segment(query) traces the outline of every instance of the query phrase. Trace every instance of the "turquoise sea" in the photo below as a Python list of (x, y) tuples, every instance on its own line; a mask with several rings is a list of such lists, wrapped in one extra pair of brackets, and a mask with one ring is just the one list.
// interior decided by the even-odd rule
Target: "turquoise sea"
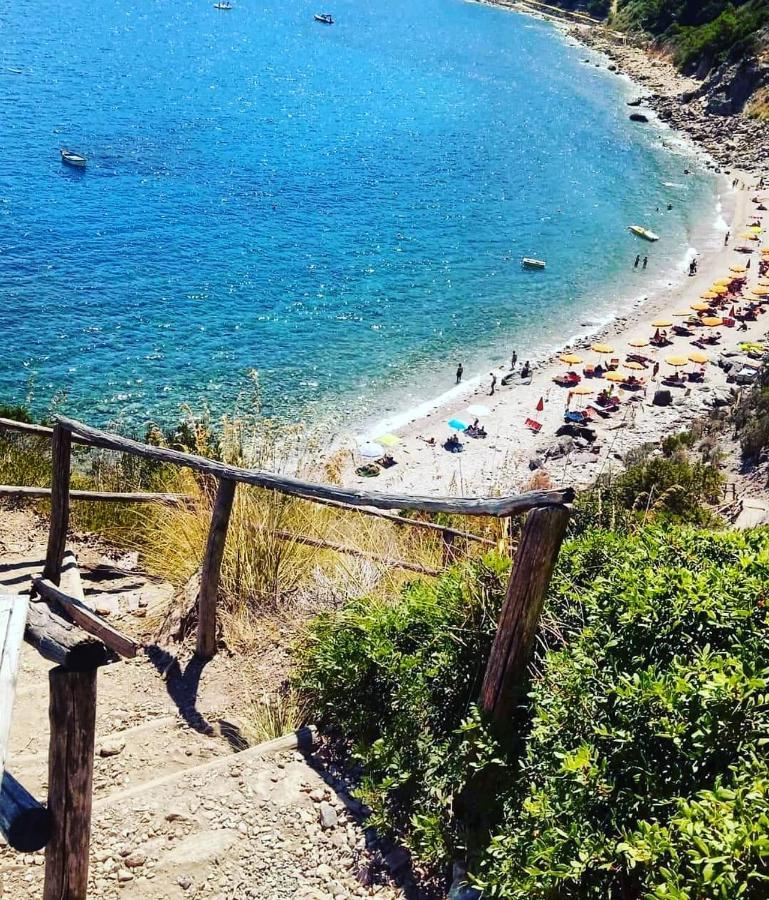
[[(661, 129), (628, 122), (628, 84), (583, 60), (587, 51), (570, 45), (546, 22), (458, 0), (329, 0), (334, 26), (316, 24), (310, 0), (235, 0), (232, 12), (216, 11), (211, 0), (39, 1), (36, 5), (10, 4), (0, 13), (0, 141), (6, 161), (0, 172), (0, 401), (30, 399), (40, 411), (57, 395), (61, 408), (95, 423), (178, 419), (182, 403), (230, 412), (256, 370), (263, 410), (282, 417), (374, 419), (412, 406), (446, 389), (460, 360), (469, 377), (510, 356), (535, 357), (663, 284), (682, 269), (687, 249), (717, 238), (695, 231), (695, 222), (716, 223), (716, 181), (682, 147), (665, 148)], [(85, 173), (61, 165), (58, 148), (65, 145), (89, 157)], [(635, 221), (662, 234), (659, 244), (641, 243), (626, 230)], [(548, 260), (546, 272), (522, 272), (524, 254)], [(631, 269), (637, 251), (650, 256), (646, 273)]]

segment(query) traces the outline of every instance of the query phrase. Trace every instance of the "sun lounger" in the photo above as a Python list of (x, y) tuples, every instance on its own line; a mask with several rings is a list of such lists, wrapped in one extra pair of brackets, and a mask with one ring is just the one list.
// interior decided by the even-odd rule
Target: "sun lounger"
[(541, 432), (542, 424), (531, 418), (526, 418), (525, 423), (526, 427), (536, 433)]

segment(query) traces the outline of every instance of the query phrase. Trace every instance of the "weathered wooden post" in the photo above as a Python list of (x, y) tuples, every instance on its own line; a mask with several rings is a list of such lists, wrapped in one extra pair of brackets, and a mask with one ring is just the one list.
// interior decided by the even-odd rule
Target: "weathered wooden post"
[(69, 516), (69, 496), (71, 461), (71, 433), (59, 424), (54, 426), (52, 437), (52, 475), (51, 514), (46, 557), (43, 577), (59, 586), (62, 563), (66, 544)]
[(503, 724), (509, 720), (512, 710), (520, 700), (526, 684), (527, 668), (533, 652), (538, 624), (547, 591), (569, 520), (569, 509), (564, 506), (551, 506), (532, 509), (528, 514), (522, 532), (508, 584), (506, 598), (500, 614), (496, 635), (485, 673), (481, 697), (483, 708), (498, 723)]
[(202, 569), (198, 605), (198, 626), (196, 652), (201, 659), (212, 659), (216, 652), (216, 605), (220, 574), (228, 527), (235, 494), (236, 482), (230, 479), (220, 478), (217, 491)]
[(45, 875), (43, 900), (86, 900), (88, 878), (95, 730), (97, 669), (77, 672), (57, 667), (49, 672), (50, 697), (49, 714), (50, 723), (48, 808), (52, 818), (52, 834), (46, 849)]

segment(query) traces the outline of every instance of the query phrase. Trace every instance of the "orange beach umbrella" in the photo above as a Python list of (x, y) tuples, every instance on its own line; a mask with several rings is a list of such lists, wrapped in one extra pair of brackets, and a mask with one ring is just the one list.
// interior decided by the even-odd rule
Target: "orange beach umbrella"
[(687, 365), (689, 361), (687, 356), (670, 356), (665, 359), (666, 363), (674, 367), (681, 367)]
[(709, 362), (709, 357), (704, 353), (700, 351), (694, 351), (689, 354), (689, 360), (694, 363), (700, 364), (704, 364)]
[(713, 290), (709, 290), (702, 293), (700, 298), (708, 300), (715, 299), (718, 297), (718, 293)]
[(626, 380), (626, 377), (621, 373), (617, 371), (608, 371), (604, 376), (605, 379), (614, 382), (622, 382)]
[(710, 327), (715, 327), (719, 326), (723, 324), (723, 319), (720, 317), (714, 317), (705, 317), (701, 320), (703, 325)]

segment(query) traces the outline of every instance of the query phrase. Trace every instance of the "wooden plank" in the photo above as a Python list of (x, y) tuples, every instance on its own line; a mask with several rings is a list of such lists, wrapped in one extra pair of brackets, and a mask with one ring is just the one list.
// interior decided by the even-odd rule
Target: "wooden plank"
[(69, 520), (69, 492), (71, 468), (71, 434), (60, 425), (55, 425), (52, 440), (52, 488), (50, 521), (47, 550), (43, 576), (55, 584), (59, 585)]
[(236, 489), (236, 482), (223, 477), (219, 483), (214, 505), (205, 554), (202, 567), (200, 589), (198, 601), (198, 626), (196, 652), (201, 659), (212, 659), (216, 652), (216, 605), (221, 566), (224, 552), (228, 527)]
[(473, 533), (429, 522), (425, 522), (383, 511), (357, 506), (335, 501), (314, 498), (313, 502), (333, 508), (345, 510), (383, 519), (389, 521), (398, 526), (439, 532), (442, 536), (449, 535), (490, 546), (496, 546), (496, 542)]
[[(69, 500), (103, 502), (126, 503), (159, 503), (171, 505), (184, 505), (192, 502), (192, 496), (170, 493), (147, 493), (135, 492), (131, 493), (105, 492), (82, 490), (69, 490)], [(41, 487), (5, 485), (0, 485), (0, 497), (6, 497), (16, 499), (35, 499), (51, 497), (52, 489)]]
[(16, 686), (18, 669), (27, 616), (28, 598), (23, 595), (0, 594), (0, 780), (4, 774)]
[(42, 656), (50, 661), (74, 671), (87, 671), (114, 661), (115, 657), (102, 642), (92, 638), (77, 626), (54, 611), (46, 600), (40, 599), (30, 601), (28, 609), (25, 640), (37, 649)]
[(56, 423), (72, 433), (73, 440), (87, 439), (93, 445), (154, 460), (184, 466), (223, 479), (227, 479), (273, 490), (310, 500), (317, 499), (339, 501), (355, 507), (369, 506), (381, 509), (411, 509), (420, 511), (501, 517), (520, 514), (539, 507), (559, 506), (574, 499), (574, 490), (570, 488), (547, 491), (532, 491), (520, 495), (495, 498), (426, 497), (362, 491), (309, 482), (288, 476), (240, 468), (167, 448), (151, 447), (133, 440), (96, 429), (60, 415)]
[(13, 849), (28, 853), (34, 852), (44, 847), (50, 837), (51, 829), (50, 815), (47, 809), (34, 798), (7, 770), (3, 774), (0, 786), (0, 831)]
[(88, 875), (92, 802), (97, 671), (73, 672), (57, 667), (49, 672), (50, 698), (49, 712), (50, 728), (48, 787), (48, 808), (51, 814), (52, 833), (46, 848), (43, 900), (86, 900)]
[(277, 529), (273, 534), (280, 540), (318, 548), (373, 561), (391, 568), (398, 568), (416, 573), (435, 577), (441, 574), (440, 570), (421, 565), (366, 552), (357, 548), (308, 537)]
[(59, 604), (68, 616), (87, 633), (96, 637), (109, 648), (125, 658), (134, 658), (138, 650), (138, 644), (110, 625), (100, 616), (92, 610), (79, 599), (66, 594), (50, 582), (42, 578), (34, 578), (33, 583), (36, 592), (45, 599)]
[(483, 707), (488, 714), (501, 725), (506, 725), (516, 704), (521, 700), (525, 692), (528, 665), (532, 655), (541, 611), (569, 520), (569, 509), (564, 506), (532, 510), (528, 515), (523, 528), (490, 656), (486, 668), (481, 697)]

